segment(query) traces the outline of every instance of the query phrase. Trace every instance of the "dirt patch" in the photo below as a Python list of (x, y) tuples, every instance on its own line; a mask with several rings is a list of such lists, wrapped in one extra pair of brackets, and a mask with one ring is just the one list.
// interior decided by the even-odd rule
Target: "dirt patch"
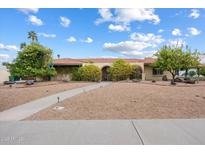
[[(70, 119), (124, 119), (146, 119), (179, 118), (205, 118), (205, 86), (190, 86), (186, 87), (174, 86), (164, 86), (148, 84), (136, 83), (113, 83), (112, 85), (82, 94), (71, 98), (64, 101), (57, 105), (63, 106), (64, 110), (60, 112), (53, 109), (56, 106), (52, 106), (28, 118), (28, 119), (33, 120), (50, 120), (54, 119), (56, 120), (61, 119), (65, 120)], [(200, 84), (204, 84), (205, 82), (201, 82)]]
[(20, 105), (39, 98), (57, 93), (58, 92), (59, 92), (76, 88), (82, 87), (88, 85), (93, 84), (95, 83), (83, 82), (67, 82), (69, 83), (63, 82), (54, 82), (50, 81), (52, 82), (43, 82), (35, 83), (34, 85), (30, 86), (24, 85), (26, 84), (21, 84), (13, 85), (11, 89), (8, 85), (6, 86), (0, 86), (0, 111), (2, 111), (18, 105)]

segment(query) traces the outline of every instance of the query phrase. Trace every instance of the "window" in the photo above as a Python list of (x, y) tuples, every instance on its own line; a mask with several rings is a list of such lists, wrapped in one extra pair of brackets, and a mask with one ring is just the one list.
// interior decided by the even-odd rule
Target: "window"
[(163, 75), (163, 71), (157, 68), (153, 68), (153, 75)]

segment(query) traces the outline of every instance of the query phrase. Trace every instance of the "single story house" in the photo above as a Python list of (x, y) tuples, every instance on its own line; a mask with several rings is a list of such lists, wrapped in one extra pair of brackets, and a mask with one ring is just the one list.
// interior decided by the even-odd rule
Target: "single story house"
[[(62, 58), (58, 58), (60, 59), (55, 59), (53, 64), (57, 72), (57, 76), (52, 79), (55, 80), (70, 80), (71, 78), (71, 73), (73, 69), (81, 66), (88, 65), (92, 64), (98, 66), (102, 71), (102, 80), (109, 80), (109, 75), (107, 70), (117, 58), (92, 58), (82, 59)], [(123, 59), (128, 63), (140, 66), (142, 75), (142, 80), (162, 80), (163, 75), (166, 75), (168, 79), (171, 79), (172, 77), (170, 73), (166, 71), (161, 71), (158, 69), (153, 68), (152, 64), (157, 60), (153, 58), (145, 58), (143, 59)]]

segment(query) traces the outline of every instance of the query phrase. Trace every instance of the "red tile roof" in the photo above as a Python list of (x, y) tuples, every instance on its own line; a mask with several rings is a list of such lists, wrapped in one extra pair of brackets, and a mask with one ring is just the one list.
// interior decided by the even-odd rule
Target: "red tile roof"
[[(82, 65), (83, 63), (87, 63), (91, 62), (96, 63), (112, 63), (119, 58), (91, 58), (79, 59), (63, 58), (61, 59), (55, 59), (54, 61), (54, 65)], [(148, 64), (152, 63), (157, 59), (151, 58), (146, 58), (144, 59), (123, 59), (126, 61), (130, 63), (144, 63)]]

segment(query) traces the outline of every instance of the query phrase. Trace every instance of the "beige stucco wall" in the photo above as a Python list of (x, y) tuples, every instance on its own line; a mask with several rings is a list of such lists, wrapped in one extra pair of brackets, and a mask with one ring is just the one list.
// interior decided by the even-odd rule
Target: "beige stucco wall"
[(5, 69), (1, 69), (0, 67), (0, 83), (1, 85), (4, 81), (8, 81), (9, 79), (10, 73)]
[(56, 76), (51, 78), (51, 80), (58, 81), (70, 81), (71, 79), (71, 75), (69, 74), (64, 74), (58, 73)]
[(145, 71), (144, 74), (145, 72), (145, 80), (154, 80), (158, 81), (162, 80), (162, 76), (165, 75), (167, 76), (168, 80), (171, 80), (172, 78), (171, 74), (167, 71), (165, 71), (164, 70), (163, 75), (153, 75), (153, 68), (150, 66), (146, 66), (144, 67)]

